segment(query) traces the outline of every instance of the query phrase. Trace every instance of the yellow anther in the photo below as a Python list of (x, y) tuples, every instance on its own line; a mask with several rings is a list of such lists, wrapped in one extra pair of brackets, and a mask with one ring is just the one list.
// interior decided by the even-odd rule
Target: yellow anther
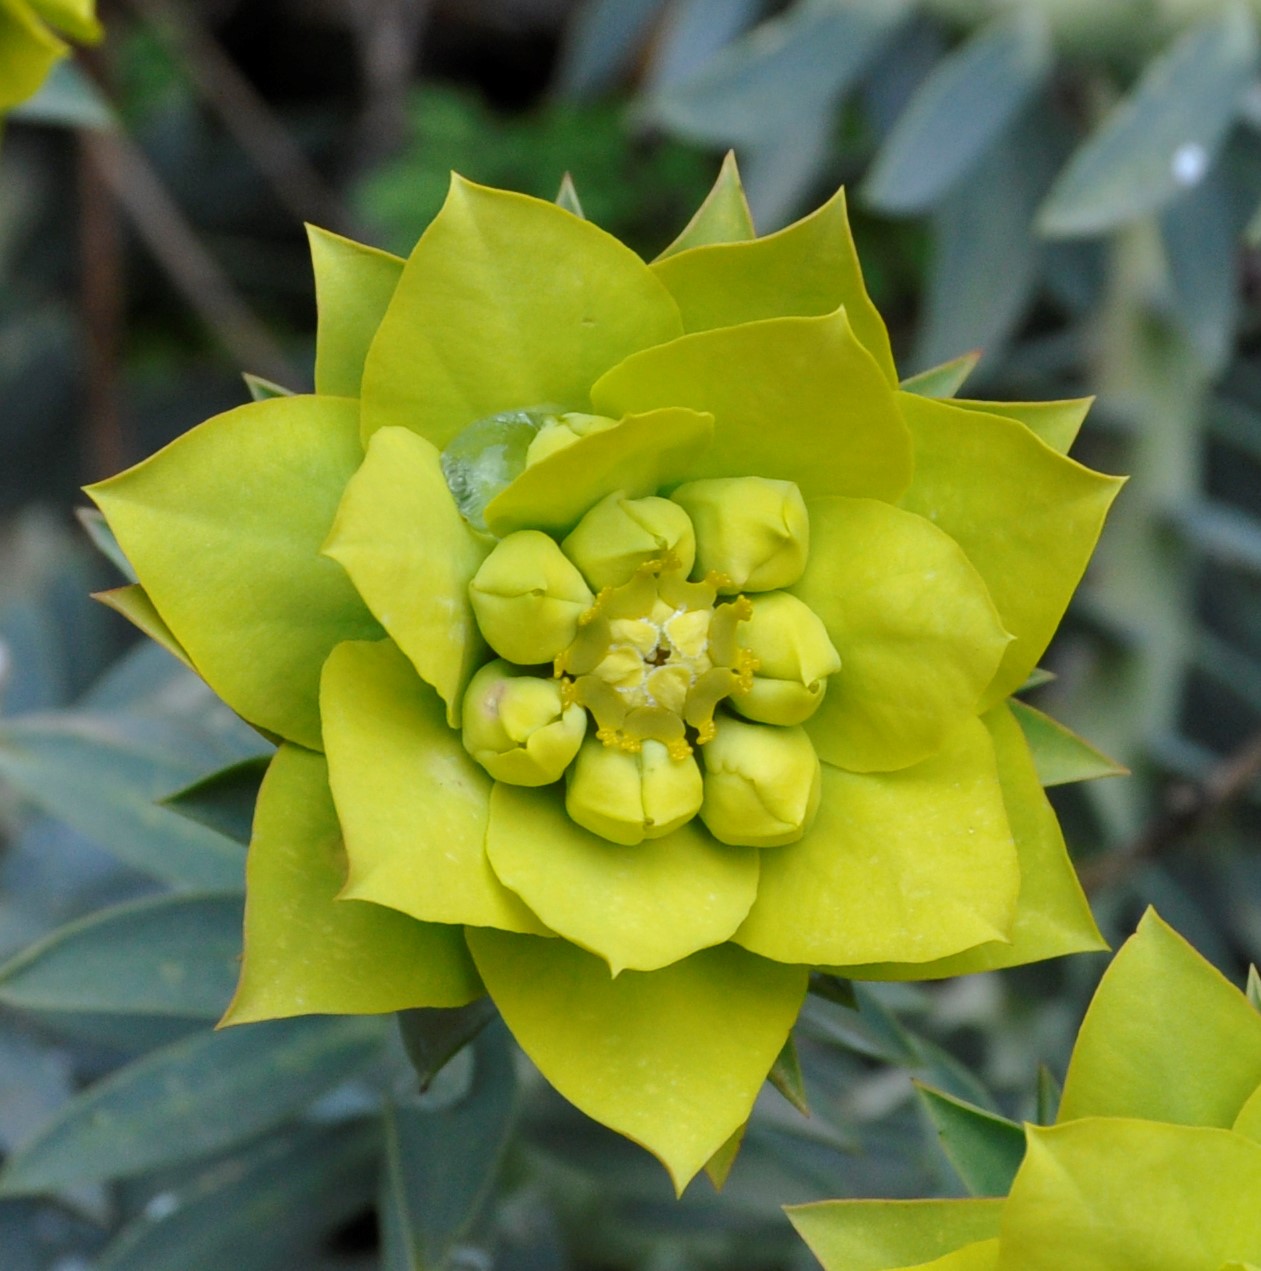
[(705, 584), (712, 587), (717, 592), (733, 587), (734, 580), (729, 574), (717, 569), (710, 569), (704, 576), (702, 580)]
[(678, 761), (685, 759), (693, 753), (693, 747), (687, 742), (685, 738), (680, 738), (670, 742), (667, 746), (667, 751), (671, 759)]
[(713, 740), (716, 735), (716, 725), (712, 718), (704, 721), (697, 727), (697, 745), (704, 745)]

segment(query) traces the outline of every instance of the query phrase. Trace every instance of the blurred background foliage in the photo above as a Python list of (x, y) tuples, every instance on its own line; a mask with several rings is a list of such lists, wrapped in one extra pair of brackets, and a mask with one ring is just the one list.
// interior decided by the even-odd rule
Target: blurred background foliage
[[(1096, 467), (1134, 474), (1047, 664), (1059, 676), (1033, 699), (1132, 767), (1133, 778), (1053, 792), (1102, 926), (1115, 944), (1151, 902), (1237, 983), (1261, 947), (1261, 334), (1261, 111), (1256, 0), (584, 0), (109, 0), (106, 44), (63, 66), (6, 127), (0, 157), (0, 1144), (0, 1261), (6, 1269), (579, 1268), (807, 1267), (777, 1205), (825, 1197), (961, 1192), (910, 1077), (1018, 1119), (1045, 1114), (1101, 958), (932, 985), (862, 989), (851, 1007), (813, 996), (777, 1085), (813, 1110), (808, 1120), (768, 1086), (722, 1193), (702, 1179), (677, 1203), (656, 1163), (564, 1106), (483, 1018), (301, 1021), (211, 1033), (235, 976), (243, 847), (261, 743), (164, 652), (140, 644), (87, 593), (125, 580), (90, 546), (100, 523), (74, 520), (78, 486), (137, 459), (199, 420), (246, 399), (242, 369), (300, 390), (309, 385), (314, 316), (303, 219), (404, 252), (441, 202), (449, 170), (550, 198), (571, 171), (587, 214), (649, 256), (669, 242), (708, 188), (723, 149), (735, 146), (760, 230), (773, 230), (846, 183), (870, 286), (890, 324), (904, 374), (980, 349), (968, 394), (1018, 399), (1098, 395), (1078, 453)], [(420, 1094), (406, 1048), (436, 1075)]]

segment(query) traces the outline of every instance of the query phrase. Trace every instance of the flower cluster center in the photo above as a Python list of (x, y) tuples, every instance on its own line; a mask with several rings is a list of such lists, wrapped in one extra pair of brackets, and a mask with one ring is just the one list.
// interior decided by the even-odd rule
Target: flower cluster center
[(580, 618), (576, 638), (556, 661), (556, 676), (561, 679), (565, 700), (586, 706), (595, 718), (598, 738), (606, 744), (635, 753), (647, 739), (662, 741), (676, 758), (692, 753), (691, 739), (702, 745), (714, 735), (714, 707), (727, 696), (748, 690), (758, 660), (737, 644), (737, 625), (748, 618), (752, 608), (743, 596), (717, 606), (718, 590), (728, 580), (716, 572), (695, 583), (687, 580), (678, 558), (668, 555), (642, 564), (624, 585), (604, 588)]

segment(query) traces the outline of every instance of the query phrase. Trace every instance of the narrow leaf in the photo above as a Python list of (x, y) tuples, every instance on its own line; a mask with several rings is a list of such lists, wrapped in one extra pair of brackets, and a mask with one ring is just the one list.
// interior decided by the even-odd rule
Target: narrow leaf
[(1093, 747), (1059, 722), (1021, 701), (1011, 700), (1012, 713), (1020, 724), (1034, 757), (1039, 779), (1044, 787), (1127, 774), (1129, 770)]
[(259, 401), (271, 398), (293, 396), (293, 391), (265, 378), (245, 371), (242, 376), (253, 401)]
[(0, 1003), (35, 1011), (114, 1013), (218, 1018), (234, 990), (241, 944), (242, 902), (239, 894), (148, 898), (101, 911), (60, 928), (0, 967)]
[(581, 219), (586, 219), (580, 200), (570, 173), (566, 171), (563, 175), (557, 194), (554, 201), (558, 205)]
[(124, 617), (143, 633), (190, 669), (194, 669), (190, 657), (156, 609), (149, 595), (139, 583), (133, 583), (129, 585), (91, 594), (92, 598)]
[(1061, 1086), (1046, 1064), (1040, 1064), (1038, 1069), (1036, 1095), (1036, 1118), (1039, 1125), (1053, 1125), (1057, 1116), (1062, 1090)]
[(739, 1154), (744, 1137), (748, 1127), (748, 1122), (736, 1129), (726, 1142), (714, 1154), (706, 1164), (705, 1171), (716, 1191), (722, 1191)]
[(208, 775), (161, 800), (161, 803), (193, 821), (208, 827), (243, 845), (249, 845), (255, 806), (261, 782), (271, 760), (271, 756), (258, 756), (235, 763)]
[(80, 507), (75, 510), (76, 516), (96, 547), (100, 551), (134, 584), (137, 580), (134, 570), (124, 554), (115, 536), (108, 526), (103, 515), (95, 508)]
[(938, 64), (913, 97), (881, 151), (862, 191), (868, 203), (884, 211), (914, 215), (931, 207), (971, 169), (994, 141), (1001, 136), (1042, 85), (1051, 66), (1051, 47), (1045, 20), (1040, 13), (1025, 11), (992, 22)]
[(820, 972), (811, 972), (808, 990), (811, 994), (849, 1009), (857, 1011), (859, 1006), (852, 981), (838, 975)]
[(467, 1095), (454, 1106), (433, 1110), (418, 1102), (386, 1106), (386, 1170), (381, 1203), (387, 1271), (421, 1271), (446, 1265), (454, 1246), (476, 1220), (489, 1195), (511, 1131), (515, 1101), (514, 1051), (506, 1029), (501, 1025), (481, 1035), (475, 1046), (472, 1083)]
[(1254, 1008), (1261, 1012), (1261, 973), (1256, 965), (1252, 964), (1249, 969), (1246, 991), (1248, 1000)]
[(1200, 181), (1212, 165), (1256, 69), (1257, 35), (1253, 20), (1241, 4), (1232, 3), (1182, 34), (1172, 46), (1149, 65), (1137, 85), (1075, 154), (1056, 181), (1039, 214), (1038, 227), (1047, 236), (1064, 237), (1100, 234), (1164, 205)]
[(401, 1038), (418, 1078), (420, 1091), (426, 1091), (438, 1073), (496, 1017), (497, 1012), (491, 998), (483, 996), (463, 1006), (451, 1008), (417, 1008), (398, 1012), (397, 1017)]
[(369, 1205), (381, 1135), (375, 1122), (362, 1122), (273, 1134), (247, 1156), (215, 1162), (174, 1191), (160, 1192), (137, 1219), (128, 1224), (95, 1264), (95, 1271), (257, 1271), (319, 1266), (320, 1246), (329, 1231)]
[(1025, 1137), (1023, 1129), (1015, 1122), (918, 1083), (917, 1090), (940, 1139), (943, 1149), (971, 1194), (975, 1196), (1005, 1196), (1025, 1154)]
[(904, 379), (899, 386), (904, 390), (921, 396), (945, 399), (953, 398), (981, 359), (981, 350), (974, 350), (968, 353)]
[(793, 1037), (790, 1033), (768, 1076), (771, 1083), (803, 1116), (810, 1116), (810, 1111), (801, 1068)]
[(75, 1183), (125, 1177), (219, 1151), (282, 1123), (324, 1091), (358, 1071), (378, 1053), (383, 1039), (382, 1027), (375, 1019), (307, 1019), (278, 1021), (245, 1029), (198, 1033), (126, 1066), (73, 1099), (39, 1136), (12, 1155), (0, 1173), (0, 1194), (16, 1195), (53, 1190)]
[(157, 804), (155, 800), (196, 775), (179, 755), (143, 748), (104, 718), (69, 714), (10, 721), (0, 729), (0, 776), (57, 819), (67, 823), (127, 863), (183, 890), (222, 890), (243, 885), (244, 853), (231, 841)]
[(1031, 691), (1044, 685), (1055, 681), (1057, 677), (1055, 673), (1045, 668), (1035, 668), (1029, 675), (1018, 691), (1022, 693)]

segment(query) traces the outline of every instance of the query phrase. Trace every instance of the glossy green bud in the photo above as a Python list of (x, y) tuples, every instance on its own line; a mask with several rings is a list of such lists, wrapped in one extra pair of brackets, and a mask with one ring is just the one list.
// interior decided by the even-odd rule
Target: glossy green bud
[(462, 721), (464, 747), (494, 779), (516, 785), (539, 786), (558, 781), (580, 748), (586, 730), (587, 712), (577, 704), (564, 705), (558, 680), (521, 673), (499, 659), (484, 666), (473, 677), (463, 698)]
[(794, 482), (753, 477), (702, 479), (681, 485), (669, 496), (689, 514), (696, 534), (697, 554), (695, 574), (702, 577), (712, 571), (725, 576), (718, 589), (721, 593), (732, 594), (742, 591), (767, 591), (787, 587), (798, 581), (805, 570), (809, 547), (808, 514), (800, 491)]
[(818, 808), (821, 791), (821, 768), (812, 743), (802, 727), (782, 728), (724, 718), (718, 725), (715, 737), (703, 747), (704, 772), (704, 797), (700, 816), (716, 839), (727, 844), (769, 847), (795, 842), (808, 830)]
[(590, 607), (594, 598), (577, 568), (565, 557), (557, 543), (541, 531), (523, 530), (509, 535), (500, 541), (483, 562), (469, 585), (469, 594), (479, 628), (493, 650), (508, 661), (522, 666), (551, 662), (575, 639), (580, 615)]
[(738, 642), (758, 659), (749, 690), (731, 695), (730, 705), (747, 719), (778, 725), (797, 725), (812, 716), (823, 700), (829, 676), (840, 670), (841, 660), (820, 618), (802, 601), (789, 593), (777, 591), (751, 597), (752, 615), (739, 626)]
[(578, 567), (594, 590), (619, 586), (628, 581), (638, 566), (646, 561), (673, 557), (685, 576), (692, 568), (695, 557), (695, 537), (690, 519), (677, 503), (655, 496), (631, 499), (618, 491), (595, 503), (562, 544), (565, 553)]
[(566, 809), (576, 823), (609, 840), (629, 846), (667, 834), (693, 818), (701, 806), (703, 794), (702, 776), (694, 757), (671, 758), (664, 743), (646, 739), (637, 752), (589, 738), (585, 740), (567, 776)]
[(527, 450), (525, 462), (527, 467), (573, 444), (585, 436), (614, 427), (619, 422), (609, 417), (575, 412), (570, 412), (546, 419), (532, 440)]

